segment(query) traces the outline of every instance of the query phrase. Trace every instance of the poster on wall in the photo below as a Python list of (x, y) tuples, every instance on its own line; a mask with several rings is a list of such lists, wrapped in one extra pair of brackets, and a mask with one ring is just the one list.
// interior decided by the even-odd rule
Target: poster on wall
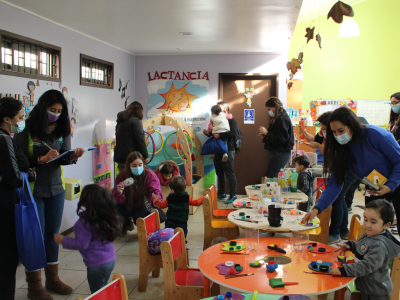
[(244, 124), (254, 124), (255, 118), (255, 113), (254, 109), (244, 109)]
[(111, 143), (102, 141), (97, 145), (93, 145), (97, 148), (93, 152), (94, 180), (93, 178), (94, 184), (100, 185), (110, 190), (112, 189), (111, 170), (112, 159), (111, 152)]
[(210, 107), (217, 102), (217, 99), (212, 99), (208, 96), (209, 84), (208, 72), (177, 72), (173, 71), (161, 72), (156, 72), (153, 73), (149, 72), (147, 77), (149, 81), (147, 87), (149, 96), (149, 100), (147, 112), (147, 118), (161, 116), (164, 111), (168, 115), (178, 118), (190, 124), (204, 124), (210, 115)]

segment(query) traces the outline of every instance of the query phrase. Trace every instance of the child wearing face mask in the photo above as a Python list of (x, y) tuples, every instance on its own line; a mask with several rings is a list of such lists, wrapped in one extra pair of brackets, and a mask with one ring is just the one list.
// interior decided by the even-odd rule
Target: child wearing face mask
[(62, 245), (64, 249), (79, 250), (87, 269), (87, 278), (91, 293), (95, 292), (107, 285), (109, 279), (112, 271), (114, 269), (116, 256), (113, 241), (120, 236), (121, 225), (117, 214), (116, 204), (110, 191), (98, 185), (91, 184), (84, 187), (81, 194), (78, 204), (77, 211), (79, 218), (74, 227), (74, 232), (75, 238), (69, 237), (65, 237), (59, 234), (54, 234), (54, 238), (55, 242)]
[(392, 204), (385, 200), (373, 200), (367, 204), (364, 213), (363, 227), (366, 233), (356, 241), (349, 241), (342, 245), (337, 245), (341, 247), (341, 255), (343, 255), (349, 250), (355, 254), (355, 263), (342, 265), (342, 267), (334, 268), (329, 274), (339, 276), (352, 276), (357, 277), (355, 281), (357, 289), (361, 292), (361, 300), (390, 300), (393, 286), (388, 269), (388, 261), (399, 255), (400, 251), (400, 242), (395, 239), (388, 230), (394, 219), (394, 210)]
[[(230, 131), (230, 127), (229, 124), (228, 119), (232, 119), (232, 114), (226, 114), (224, 113), (219, 105), (215, 105), (211, 107), (211, 113), (212, 113), (208, 127), (207, 132), (209, 134), (221, 133)], [(224, 153), (222, 157), (222, 162), (226, 162), (228, 158), (228, 154)], [(228, 138), (221, 138), (221, 139), (225, 145), (226, 149), (228, 149), (228, 147), (227, 142)], [(210, 159), (214, 158), (215, 156), (213, 153), (211, 156), (210, 154)]]
[(187, 224), (189, 213), (189, 205), (195, 206), (199, 206), (202, 204), (202, 200), (207, 196), (204, 196), (196, 200), (191, 198), (186, 191), (186, 180), (181, 176), (173, 176), (169, 182), (170, 192), (169, 196), (164, 201), (160, 201), (158, 196), (155, 194), (152, 195), (156, 204), (159, 208), (163, 209), (169, 207), (166, 215), (165, 228), (172, 228), (174, 229), (180, 227), (184, 232), (186, 239), (188, 231)]
[(298, 172), (297, 188), (309, 197), (307, 203), (301, 203), (298, 205), (298, 209), (307, 212), (309, 212), (311, 208), (313, 203), (312, 194), (313, 188), (313, 184), (315, 177), (308, 169), (310, 162), (307, 156), (299, 156), (294, 159), (296, 171)]
[(160, 181), (161, 186), (165, 186), (168, 187), (170, 179), (175, 176), (180, 176), (179, 169), (178, 165), (173, 161), (172, 160), (168, 160), (166, 161), (160, 162), (157, 168), (154, 172), (157, 176)]
[[(118, 215), (125, 218), (123, 226), (123, 235), (129, 230), (133, 230), (133, 224), (131, 218), (133, 218), (133, 222), (136, 223), (137, 218), (143, 218), (150, 214), (150, 211), (155, 207), (153, 203), (154, 201), (152, 194), (156, 195), (161, 199), (163, 199), (163, 195), (161, 191), (160, 181), (155, 173), (149, 168), (144, 166), (144, 158), (139, 152), (135, 151), (128, 155), (125, 165), (125, 169), (116, 177), (116, 185), (112, 192), (117, 204), (117, 209)], [(124, 182), (127, 178), (133, 178), (134, 182), (132, 185), (125, 185)], [(160, 221), (163, 222), (165, 218), (164, 212), (159, 208)]]

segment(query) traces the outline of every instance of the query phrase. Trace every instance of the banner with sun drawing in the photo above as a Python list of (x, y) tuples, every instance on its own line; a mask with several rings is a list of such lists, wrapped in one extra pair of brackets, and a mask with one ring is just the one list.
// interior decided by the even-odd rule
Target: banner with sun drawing
[[(204, 80), (196, 76), (196, 79), (190, 80), (183, 80), (153, 79), (149, 79), (148, 87), (149, 99), (147, 114), (148, 118), (159, 116), (165, 111), (167, 114), (180, 119), (190, 124), (204, 124), (210, 115), (209, 111), (215, 101), (211, 101), (208, 96), (209, 84), (208, 77), (208, 73), (206, 73), (207, 76), (203, 75)], [(181, 73), (186, 74), (183, 72), (177, 72), (177, 74)]]

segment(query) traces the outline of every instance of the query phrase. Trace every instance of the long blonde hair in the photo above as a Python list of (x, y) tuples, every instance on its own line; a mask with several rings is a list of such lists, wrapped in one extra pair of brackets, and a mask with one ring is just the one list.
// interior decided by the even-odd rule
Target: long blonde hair
[(274, 124), (275, 120), (285, 111), (282, 103), (278, 98), (273, 96), (268, 99), (265, 104), (266, 107), (271, 107), (275, 108), (276, 107), (275, 117), (271, 118), (270, 121), (271, 124)]

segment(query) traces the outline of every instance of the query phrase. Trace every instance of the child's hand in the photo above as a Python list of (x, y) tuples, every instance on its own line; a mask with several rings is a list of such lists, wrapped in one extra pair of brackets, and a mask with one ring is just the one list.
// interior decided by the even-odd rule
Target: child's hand
[(331, 270), (330, 274), (336, 276), (341, 276), (341, 272), (340, 272), (339, 268), (335, 268)]
[(122, 195), (124, 191), (124, 186), (123, 182), (119, 183), (117, 186), (117, 190), (120, 195)]
[(158, 204), (157, 206), (156, 202), (153, 202), (153, 207), (158, 208)]
[(54, 234), (54, 241), (58, 244), (62, 244), (62, 243), (64, 236), (59, 234)]
[(344, 256), (347, 251), (351, 249), (350, 246), (349, 246), (346, 244), (341, 244), (343, 245), (337, 244), (335, 244), (341, 248), (341, 249), (339, 253), (340, 253), (340, 255)]
[(158, 200), (158, 196), (156, 194), (152, 193), (152, 197), (154, 200)]

